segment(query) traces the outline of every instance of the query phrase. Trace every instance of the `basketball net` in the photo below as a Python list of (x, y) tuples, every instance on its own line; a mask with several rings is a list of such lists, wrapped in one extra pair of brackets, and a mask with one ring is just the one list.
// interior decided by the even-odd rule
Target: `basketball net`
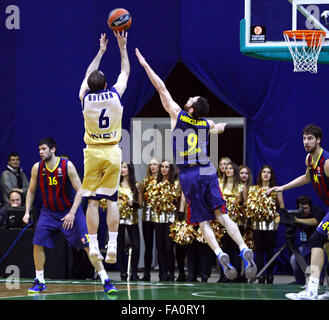
[(288, 30), (283, 32), (286, 43), (287, 42), (289, 50), (293, 59), (294, 67), (294, 72), (304, 72), (317, 73), (317, 64), (318, 58), (322, 47), (324, 36), (327, 34), (323, 31), (315, 30)]

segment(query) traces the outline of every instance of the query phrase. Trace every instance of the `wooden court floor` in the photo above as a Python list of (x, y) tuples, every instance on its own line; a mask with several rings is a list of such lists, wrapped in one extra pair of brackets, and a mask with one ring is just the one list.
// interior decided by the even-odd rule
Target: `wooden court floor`
[[(103, 292), (103, 288), (100, 281), (74, 280), (46, 280), (48, 290), (42, 294), (32, 295), (28, 295), (27, 291), (32, 285), (33, 279), (22, 279), (17, 283), (11, 282), (7, 279), (0, 279), (0, 300), (90, 300), (132, 300), (136, 301), (151, 300), (181, 301), (188, 300), (250, 300), (258, 301), (263, 300), (289, 300), (284, 296), (288, 292), (297, 292), (303, 289), (301, 285), (282, 285), (276, 284), (272, 285), (240, 283), (201, 283), (157, 282), (134, 282), (112, 281), (119, 290), (116, 295), (108, 295)], [(319, 294), (324, 292), (326, 288), (320, 287)]]

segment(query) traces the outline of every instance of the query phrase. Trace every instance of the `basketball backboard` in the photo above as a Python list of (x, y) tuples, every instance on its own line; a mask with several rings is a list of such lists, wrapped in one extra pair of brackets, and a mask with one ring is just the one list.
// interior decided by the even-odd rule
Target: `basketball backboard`
[(292, 60), (288, 47), (283, 35), (283, 31), (288, 30), (323, 30), (326, 34), (318, 61), (320, 63), (329, 63), (329, 0), (245, 0), (245, 15), (240, 24), (240, 49), (243, 54), (262, 59), (277, 60)]

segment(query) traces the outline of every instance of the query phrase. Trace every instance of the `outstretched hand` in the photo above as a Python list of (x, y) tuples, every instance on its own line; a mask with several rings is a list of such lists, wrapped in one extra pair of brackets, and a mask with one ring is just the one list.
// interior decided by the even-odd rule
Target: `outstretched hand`
[(121, 49), (125, 49), (127, 44), (127, 40), (128, 32), (124, 30), (122, 31), (113, 31), (113, 33), (117, 40), (119, 48)]
[(135, 50), (135, 52), (137, 57), (140, 63), (143, 67), (147, 65), (147, 63), (145, 59), (142, 55), (138, 49), (137, 47)]
[(107, 48), (108, 40), (106, 37), (106, 34), (104, 33), (101, 34), (100, 43), (100, 50), (103, 54), (105, 52)]
[(216, 126), (219, 134), (223, 132), (224, 132), (225, 128), (227, 124), (228, 123), (217, 123)]
[(266, 195), (268, 195), (272, 192), (274, 191), (277, 192), (283, 192), (283, 187), (281, 186), (276, 186), (271, 188), (270, 188), (266, 191)]

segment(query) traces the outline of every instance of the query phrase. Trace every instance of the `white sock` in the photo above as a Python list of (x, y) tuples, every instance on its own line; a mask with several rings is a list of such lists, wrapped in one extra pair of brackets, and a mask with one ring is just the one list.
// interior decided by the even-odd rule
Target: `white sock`
[(117, 245), (117, 240), (118, 232), (114, 232), (108, 231), (109, 238), (109, 242), (108, 243), (112, 245)]
[(90, 246), (96, 246), (98, 249), (98, 243), (97, 234), (89, 234), (88, 237), (89, 235)]
[(108, 278), (107, 272), (104, 270), (102, 270), (97, 273), (99, 274), (102, 284), (106, 283), (105, 282), (105, 280), (109, 279)]
[(38, 282), (45, 283), (44, 274), (44, 270), (36, 270), (36, 278), (40, 281)]
[(221, 248), (219, 247), (214, 250), (214, 251), (216, 255), (217, 256), (223, 252)]
[(245, 245), (247, 244), (243, 244), (239, 246), (240, 252), (244, 249), (248, 249), (249, 248)]
[(308, 283), (307, 287), (310, 292), (317, 294), (318, 292), (319, 283), (319, 279), (312, 277), (310, 277)]

